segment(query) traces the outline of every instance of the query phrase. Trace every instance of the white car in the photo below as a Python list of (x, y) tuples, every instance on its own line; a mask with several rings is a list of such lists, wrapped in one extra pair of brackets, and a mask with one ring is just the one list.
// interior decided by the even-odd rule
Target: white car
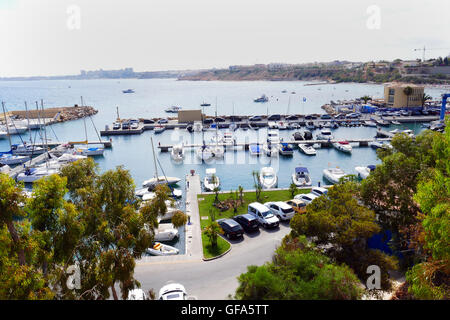
[(309, 193), (307, 194), (299, 194), (295, 196), (294, 195), (294, 199), (298, 199), (303, 201), (307, 204), (310, 204), (315, 198), (319, 197), (319, 196), (313, 193)]
[(253, 202), (248, 205), (248, 213), (254, 216), (258, 220), (259, 224), (263, 226), (265, 228), (271, 227), (275, 228), (279, 226), (279, 220), (272, 212), (269, 208), (262, 204), (257, 202)]
[(314, 187), (311, 189), (311, 193), (316, 194), (314, 195), (320, 196), (325, 194), (326, 195), (328, 191), (328, 189), (321, 187)]
[(183, 285), (176, 283), (171, 283), (162, 287), (159, 292), (159, 300), (187, 300), (187, 294), (185, 289)]
[(280, 202), (267, 202), (263, 204), (270, 209), (272, 213), (276, 215), (279, 219), (285, 221), (290, 219), (294, 216), (295, 212), (293, 208), (291, 206), (284, 202), (278, 201)]

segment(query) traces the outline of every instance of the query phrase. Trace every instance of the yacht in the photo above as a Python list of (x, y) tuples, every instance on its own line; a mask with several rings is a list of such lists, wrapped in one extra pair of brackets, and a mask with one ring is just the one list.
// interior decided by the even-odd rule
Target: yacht
[(293, 135), (294, 140), (299, 141), (305, 140), (304, 139), (303, 134), (300, 132), (295, 132)]
[(358, 177), (361, 179), (365, 179), (369, 176), (371, 172), (375, 170), (376, 166), (374, 165), (368, 165), (367, 167), (363, 166), (359, 166), (355, 167), (355, 171), (358, 173)]
[(172, 223), (159, 223), (158, 228), (154, 230), (155, 232), (154, 240), (157, 241), (171, 241), (178, 237), (179, 235), (178, 230), (174, 227)]
[(22, 181), (26, 183), (32, 183), (37, 180), (42, 178), (47, 177), (53, 174), (58, 174), (59, 170), (55, 168), (37, 167), (39, 168), (28, 168), (23, 172), (18, 174), (16, 178), (17, 181)]
[(134, 93), (136, 92), (132, 89), (128, 89), (126, 90), (122, 90), (123, 93)]
[(5, 165), (12, 165), (21, 164), (26, 162), (30, 160), (31, 158), (30, 156), (26, 156), (14, 155), (6, 153), (3, 153), (0, 157), (0, 164)]
[(366, 120), (365, 122), (364, 120), (364, 124), (369, 127), (377, 127), (377, 124), (373, 121)]
[(295, 169), (295, 173), (292, 174), (292, 180), (294, 184), (298, 187), (307, 186), (311, 186), (312, 182), (310, 177), (309, 170), (305, 167), (296, 167)]
[(325, 128), (321, 130), (320, 134), (319, 134), (316, 136), (318, 140), (330, 140), (334, 139), (333, 135), (331, 134), (331, 130), (327, 128)]
[(11, 169), (8, 165), (0, 164), (0, 173), (4, 173), (7, 174), (9, 173)]
[(205, 174), (206, 172), (206, 175), (203, 182), (204, 188), (207, 191), (214, 191), (215, 188), (219, 188), (220, 182), (219, 176), (218, 178), (216, 175), (216, 169), (214, 168), (207, 168)]
[(206, 161), (211, 160), (214, 156), (212, 148), (208, 146), (204, 145), (196, 149), (196, 151), (197, 157), (201, 160)]
[(278, 123), (278, 129), (280, 130), (284, 130), (288, 129), (288, 124), (286, 122), (280, 121)]
[(192, 127), (194, 132), (202, 132), (203, 128), (202, 122), (200, 121), (195, 121), (193, 125), (193, 127)]
[(293, 148), (291, 144), (285, 143), (281, 143), (279, 149), (279, 153), (284, 156), (293, 156)]
[(325, 179), (334, 184), (338, 183), (341, 178), (346, 176), (346, 174), (342, 169), (338, 168), (329, 168), (323, 170), (323, 175)]
[(254, 99), (254, 102), (260, 102), (264, 103), (268, 101), (269, 100), (267, 96), (264, 93), (261, 97)]
[(79, 155), (88, 156), (103, 156), (104, 150), (104, 148), (98, 147), (81, 147), (76, 149), (75, 154)]
[(385, 148), (391, 148), (392, 150), (392, 145), (391, 145), (388, 143), (377, 141), (376, 140), (374, 141), (369, 143), (369, 146), (374, 149)]
[(8, 124), (8, 128), (5, 127), (7, 126), (2, 126), (4, 127), (0, 130), (3, 131), (9, 132), (10, 135), (20, 134), (25, 132), (29, 129), (25, 126), (21, 126), (12, 124)]
[(274, 169), (271, 167), (263, 167), (260, 172), (259, 175), (259, 182), (264, 189), (267, 189), (276, 188), (278, 183), (278, 179)]
[(175, 255), (179, 253), (179, 250), (177, 248), (170, 246), (166, 244), (163, 244), (159, 242), (155, 242), (152, 247), (147, 249), (146, 252), (151, 255), (158, 256), (160, 256)]
[(155, 134), (159, 134), (165, 131), (165, 126), (159, 125), (158, 125), (154, 127), (154, 132)]
[(180, 183), (181, 179), (176, 177), (170, 177), (160, 176), (157, 178), (155, 177), (147, 180), (143, 182), (142, 186), (147, 188), (151, 188), (153, 189), (157, 185), (161, 184), (176, 185), (179, 181)]
[(353, 152), (352, 151), (352, 148), (348, 141), (339, 141), (334, 143), (333, 142), (333, 146), (338, 150), (342, 152), (349, 153)]
[(44, 148), (36, 146), (30, 145), (26, 145), (28, 144), (24, 143), (19, 145), (16, 144), (11, 146), (11, 150), (14, 155), (37, 155), (45, 153), (46, 151)]
[(249, 148), (250, 155), (254, 156), (258, 156), (262, 154), (262, 149), (261, 145), (257, 144), (251, 144), (250, 143)]
[(178, 111), (179, 111), (183, 108), (176, 106), (172, 106), (170, 107), (166, 109), (165, 108), (165, 112), (170, 113), (178, 113)]
[(299, 150), (303, 152), (304, 154), (309, 155), (316, 155), (317, 153), (317, 151), (311, 146), (309, 146), (305, 144), (298, 144)]
[(182, 144), (174, 145), (171, 151), (171, 156), (173, 160), (178, 162), (183, 161), (185, 155), (184, 153), (184, 149)]
[(88, 157), (84, 155), (72, 154), (68, 153), (64, 153), (59, 157), (57, 159), (58, 162), (63, 163), (69, 163), (74, 162), (80, 160), (86, 159)]

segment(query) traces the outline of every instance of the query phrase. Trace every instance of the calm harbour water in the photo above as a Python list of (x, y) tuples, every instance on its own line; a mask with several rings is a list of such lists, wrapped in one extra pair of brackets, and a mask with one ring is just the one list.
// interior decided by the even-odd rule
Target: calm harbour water
[[(351, 83), (305, 86), (305, 82), (265, 82), (261, 81), (249, 82), (193, 82), (168, 79), (132, 80), (98, 80), (22, 81), (12, 82), (0, 81), (0, 100), (5, 102), (8, 110), (23, 110), (25, 100), (31, 108), (36, 100), (43, 99), (45, 107), (71, 106), (79, 103), (82, 95), (85, 103), (100, 111), (92, 118), (97, 128), (101, 130), (115, 120), (117, 106), (121, 118), (147, 118), (168, 116), (164, 109), (175, 104), (185, 109), (198, 109), (203, 101), (211, 103), (211, 107), (205, 107), (204, 112), (208, 115), (214, 115), (217, 97), (217, 115), (257, 115), (279, 113), (284, 114), (325, 113), (320, 107), (331, 100), (346, 100), (368, 95), (375, 97), (382, 97), (383, 85), (361, 84)], [(348, 155), (331, 148), (318, 150), (317, 156), (309, 157), (295, 150), (293, 157), (288, 158), (270, 159), (266, 157), (255, 158), (242, 150), (227, 152), (224, 160), (208, 164), (200, 163), (193, 154), (188, 154), (184, 164), (177, 164), (172, 161), (169, 153), (160, 153), (156, 147), (157, 143), (172, 144), (183, 141), (198, 143), (202, 141), (202, 133), (189, 134), (186, 130), (180, 130), (167, 130), (161, 134), (155, 134), (151, 131), (147, 131), (140, 135), (130, 136), (112, 136), (113, 148), (105, 150), (104, 157), (95, 158), (102, 171), (122, 165), (129, 170), (135, 181), (137, 187), (154, 175), (154, 165), (150, 139), (152, 136), (157, 154), (166, 175), (181, 178), (180, 186), (184, 191), (185, 177), (192, 168), (203, 177), (207, 167), (216, 167), (222, 190), (235, 190), (240, 184), (246, 189), (254, 188), (251, 172), (265, 166), (272, 166), (277, 170), (279, 181), (278, 186), (284, 188), (289, 186), (294, 168), (300, 165), (309, 169), (314, 185), (324, 184), (321, 171), (329, 166), (333, 167), (338, 166), (348, 173), (355, 173), (354, 166), (380, 163), (374, 150), (370, 148), (354, 147), (352, 155)], [(85, 140), (83, 119), (52, 125), (52, 130), (47, 131), (48, 137), (56, 141), (76, 141)], [(344, 139), (353, 137), (372, 138), (375, 134), (376, 128), (360, 127), (333, 129), (333, 136)], [(235, 132), (238, 142), (248, 139), (249, 142), (263, 141), (267, 132), (265, 128), (257, 131), (245, 131), (239, 130)], [(422, 130), (421, 125), (413, 123), (386, 128), (412, 129), (416, 134)], [(86, 119), (89, 140), (99, 140), (90, 120)], [(252, 102), (254, 98), (266, 94), (271, 101), (264, 104)], [(426, 89), (426, 93), (437, 99), (443, 91), (435, 88)], [(289, 141), (294, 130), (280, 131), (280, 137)], [(8, 139), (2, 139), (0, 143), (0, 152), (9, 150)], [(206, 142), (215, 135), (215, 131), (209, 131), (204, 133)], [(177, 246), (184, 252), (184, 233)], [(123, 89), (134, 88), (135, 94), (122, 94)], [(19, 136), (13, 136), (13, 143), (21, 143)], [(315, 129), (314, 137), (321, 131)], [(23, 135), (23, 139), (29, 140), (28, 135)], [(289, 93), (280, 93), (285, 89)]]

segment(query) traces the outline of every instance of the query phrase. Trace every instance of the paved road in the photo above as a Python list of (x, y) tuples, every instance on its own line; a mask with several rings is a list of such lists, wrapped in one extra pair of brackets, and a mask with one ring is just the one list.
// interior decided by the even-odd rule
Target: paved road
[(279, 228), (271, 230), (261, 229), (259, 233), (249, 235), (245, 234), (243, 240), (232, 240), (232, 248), (230, 252), (224, 256), (218, 259), (206, 262), (198, 259), (191, 259), (168, 261), (158, 261), (152, 262), (151, 258), (137, 263), (135, 270), (135, 278), (140, 281), (143, 289), (147, 291), (152, 288), (158, 294), (159, 289), (168, 281), (174, 281), (184, 285), (189, 295), (194, 296), (201, 300), (216, 299), (227, 299), (228, 295), (234, 293), (238, 285), (237, 277), (242, 273), (246, 272), (248, 265), (262, 265), (265, 261), (270, 261), (275, 249), (280, 243), (283, 237), (291, 231), (287, 223), (282, 223)]

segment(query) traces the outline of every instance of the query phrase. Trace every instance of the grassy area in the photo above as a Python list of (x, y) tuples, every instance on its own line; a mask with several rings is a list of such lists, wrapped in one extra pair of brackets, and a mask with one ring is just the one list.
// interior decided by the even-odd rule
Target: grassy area
[[(202, 229), (210, 223), (210, 212), (215, 213), (215, 219), (229, 218), (239, 214), (247, 213), (248, 204), (257, 201), (255, 192), (243, 192), (243, 198), (244, 202), (243, 205), (238, 207), (236, 214), (233, 208), (222, 212), (212, 205), (214, 204), (215, 194), (206, 195), (202, 194), (198, 194), (198, 203)], [(273, 191), (262, 191), (261, 196), (261, 202), (263, 203), (271, 201), (285, 201), (293, 199), (289, 190), (275, 190)], [(231, 198), (231, 193), (219, 194), (219, 201)], [(296, 193), (309, 193), (311, 189), (299, 189)]]
[(212, 248), (211, 245), (210, 241), (208, 237), (202, 233), (203, 252), (204, 258), (208, 259), (211, 258), (215, 257), (227, 251), (230, 247), (230, 243), (225, 240), (220, 236), (219, 235), (217, 240), (218, 244), (216, 248)]

